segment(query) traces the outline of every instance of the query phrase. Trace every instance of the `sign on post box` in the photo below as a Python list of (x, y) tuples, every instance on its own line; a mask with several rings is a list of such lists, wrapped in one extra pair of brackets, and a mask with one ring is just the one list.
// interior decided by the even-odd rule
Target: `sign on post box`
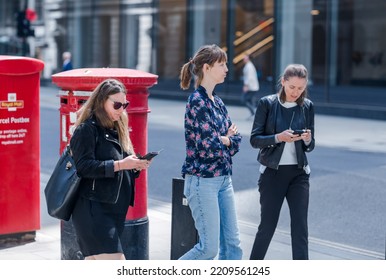
[(71, 127), (75, 124), (77, 117), (77, 112), (81, 107), (85, 103), (89, 97), (90, 93), (82, 91), (65, 91), (61, 90), (59, 93), (60, 101), (60, 142), (60, 155), (69, 142), (71, 137)]
[(0, 56), (0, 156), (2, 164), (0, 166), (1, 181), (0, 186), (0, 235), (16, 234), (37, 231), (40, 227), (40, 110), (39, 106), (40, 72), (44, 66), (44, 62), (32, 58), (9, 56)]

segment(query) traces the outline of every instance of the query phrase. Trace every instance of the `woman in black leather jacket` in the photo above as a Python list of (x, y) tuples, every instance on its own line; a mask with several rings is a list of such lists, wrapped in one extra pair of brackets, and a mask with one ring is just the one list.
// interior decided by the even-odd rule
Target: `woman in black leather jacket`
[(98, 85), (79, 112), (79, 117), (75, 125), (75, 130), (70, 141), (70, 145), (78, 174), (82, 177), (79, 197), (72, 215), (72, 219), (80, 249), (86, 259), (125, 259), (120, 241), (128, 208), (134, 204), (134, 190), (135, 178), (139, 176), (139, 171), (150, 166), (148, 161), (138, 159), (134, 154), (133, 148), (129, 135), (127, 114), (125, 110), (129, 103), (126, 99), (126, 89), (122, 83), (113, 79), (107, 79)]
[(286, 199), (290, 210), (291, 224), (292, 259), (308, 259), (308, 224), (307, 220), (309, 197), (309, 183), (310, 169), (305, 152), (311, 152), (315, 147), (314, 130), (314, 113), (313, 104), (307, 97), (308, 71), (303, 65), (293, 64), (287, 66), (281, 78), (281, 88), (278, 94), (271, 95), (264, 97), (259, 101), (253, 124), (250, 140), (252, 147), (259, 149), (258, 160), (260, 164), (260, 177), (258, 183), (260, 196), (261, 214), (261, 219), (249, 259), (264, 259), (279, 219), (280, 212), (284, 199)]

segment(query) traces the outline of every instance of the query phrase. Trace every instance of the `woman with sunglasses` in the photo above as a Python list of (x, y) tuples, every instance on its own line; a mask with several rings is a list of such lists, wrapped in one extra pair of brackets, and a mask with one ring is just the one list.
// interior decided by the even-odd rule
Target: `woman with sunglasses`
[(136, 158), (129, 135), (128, 116), (125, 110), (129, 104), (126, 98), (126, 89), (122, 83), (114, 79), (107, 79), (98, 85), (89, 98), (79, 111), (79, 115), (75, 125), (75, 129), (70, 144), (78, 174), (82, 177), (79, 196), (72, 215), (72, 219), (80, 249), (86, 260), (109, 259), (125, 260), (122, 247), (121, 240), (125, 219), (129, 206), (133, 206), (134, 200), (134, 184), (140, 170), (147, 168), (151, 162)]

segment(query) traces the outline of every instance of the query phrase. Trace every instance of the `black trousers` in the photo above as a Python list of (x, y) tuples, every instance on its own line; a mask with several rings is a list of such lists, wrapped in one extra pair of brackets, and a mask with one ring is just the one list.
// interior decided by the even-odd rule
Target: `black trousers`
[(256, 107), (255, 100), (257, 93), (257, 91), (250, 91), (243, 93), (242, 92), (241, 100), (242, 104), (244, 104), (248, 109), (250, 111), (251, 115), (254, 115), (255, 113)]
[(264, 259), (278, 222), (281, 209), (284, 199), (286, 199), (289, 207), (291, 222), (291, 232), (292, 254), (293, 259), (308, 260), (308, 222), (309, 188), (309, 176), (303, 169), (299, 169), (296, 165), (281, 165), (278, 170), (267, 168), (260, 176), (258, 184), (259, 185), (261, 212), (261, 219), (249, 259), (260, 260)]

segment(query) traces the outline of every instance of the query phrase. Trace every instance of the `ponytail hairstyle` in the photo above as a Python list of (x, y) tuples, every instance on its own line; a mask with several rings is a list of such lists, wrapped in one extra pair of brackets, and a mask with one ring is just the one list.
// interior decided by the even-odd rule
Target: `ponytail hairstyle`
[[(304, 79), (308, 82), (308, 72), (305, 66), (301, 64), (289, 64), (285, 69), (278, 83), (280, 88), (279, 91), (279, 97), (281, 102), (283, 103), (286, 101), (286, 97), (284, 88), (281, 83), (282, 79), (286, 81), (293, 77)], [(307, 96), (308, 95), (307, 90), (307, 86), (306, 86), (303, 92), (295, 102), (299, 105), (303, 105), (304, 100)]]
[(189, 89), (191, 80), (193, 75), (195, 79), (195, 88), (197, 88), (201, 83), (203, 79), (203, 68), (204, 64), (208, 64), (209, 66), (213, 66), (217, 62), (227, 62), (227, 56), (224, 50), (223, 50), (218, 46), (214, 44), (210, 45), (205, 45), (199, 48), (199, 49), (193, 57), (193, 58), (183, 65), (180, 74), (180, 87), (185, 90)]

